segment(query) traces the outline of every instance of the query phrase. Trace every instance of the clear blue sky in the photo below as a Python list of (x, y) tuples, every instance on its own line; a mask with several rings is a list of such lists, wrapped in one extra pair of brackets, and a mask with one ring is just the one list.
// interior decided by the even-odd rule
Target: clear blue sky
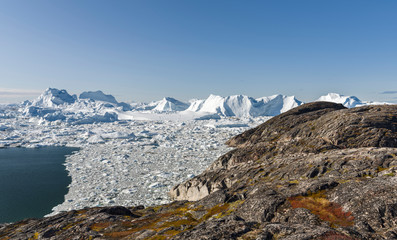
[(397, 101), (397, 0), (368, 0), (283, 0), (265, 1), (201, 0), (197, 1), (185, 0), (141, 0), (137, 1), (65, 0), (1, 0), (0, 5), (0, 100), (10, 99), (29, 98), (48, 87), (66, 89), (73, 94), (88, 90), (102, 90), (113, 95), (119, 100), (151, 101), (170, 96), (183, 100), (191, 98), (205, 98), (211, 93), (222, 95), (243, 94), (255, 97), (267, 96), (279, 93), (296, 96), (299, 100), (310, 101), (329, 92), (336, 92), (347, 95), (355, 95), (363, 100)]

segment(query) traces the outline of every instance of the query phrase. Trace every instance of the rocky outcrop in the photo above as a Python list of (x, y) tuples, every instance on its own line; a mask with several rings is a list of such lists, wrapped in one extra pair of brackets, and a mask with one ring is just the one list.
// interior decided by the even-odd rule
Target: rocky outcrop
[[(219, 158), (203, 174), (175, 187), (171, 191), (171, 196), (176, 200), (188, 200), (195, 201), (217, 190), (231, 187), (237, 181), (245, 177), (247, 173), (240, 168), (246, 169), (247, 172), (253, 171), (253, 166), (265, 169), (276, 169), (281, 172), (280, 167), (284, 167), (283, 174), (292, 175), (298, 178), (302, 177), (295, 173), (299, 163), (298, 158), (304, 163), (310, 161), (319, 156), (325, 155), (330, 158), (343, 152), (347, 149), (359, 149), (365, 147), (397, 147), (397, 119), (396, 106), (369, 106), (352, 109), (347, 109), (341, 105), (325, 102), (315, 102), (298, 107), (271, 119), (258, 127), (247, 131), (231, 139), (226, 143), (237, 148)], [(319, 166), (313, 169), (308, 177), (317, 175), (330, 169), (326, 166)], [(360, 149), (353, 154), (359, 154), (364, 151)], [(307, 168), (306, 164), (302, 164), (303, 169)], [(322, 164), (329, 164), (325, 160)], [(234, 177), (226, 177), (225, 174)]]
[(173, 188), (169, 193), (175, 201), (166, 205), (145, 208), (141, 207), (129, 208), (119, 207), (86, 209), (64, 213), (52, 217), (35, 220), (26, 220), (15, 224), (0, 226), (0, 239), (220, 239), (321, 239), (325, 240), (338, 239), (397, 239), (397, 124), (397, 106), (370, 106), (348, 109), (339, 104), (317, 102), (300, 106), (276, 117), (253, 129), (247, 131), (229, 140), (228, 144), (235, 149), (216, 160), (206, 171), (192, 179)]

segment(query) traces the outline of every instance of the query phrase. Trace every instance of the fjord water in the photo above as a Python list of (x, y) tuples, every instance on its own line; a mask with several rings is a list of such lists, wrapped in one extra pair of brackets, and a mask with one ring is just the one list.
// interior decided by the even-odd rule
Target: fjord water
[(13, 222), (28, 218), (38, 218), (50, 213), (52, 208), (64, 201), (64, 196), (67, 192), (67, 187), (70, 183), (71, 179), (68, 175), (64, 165), (66, 156), (79, 149), (78, 148), (56, 147), (45, 147), (36, 149), (24, 148), (12, 148), (0, 149), (0, 223)]

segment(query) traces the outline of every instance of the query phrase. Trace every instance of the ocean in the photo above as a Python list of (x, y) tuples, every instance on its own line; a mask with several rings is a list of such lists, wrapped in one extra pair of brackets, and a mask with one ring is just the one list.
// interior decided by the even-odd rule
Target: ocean
[(79, 149), (78, 148), (58, 147), (44, 147), (35, 149), (25, 148), (8, 148), (0, 149), (0, 223), (15, 222), (27, 218), (39, 218), (52, 212), (51, 209), (64, 201), (64, 196), (68, 191), (67, 187), (71, 181), (63, 164), (65, 162), (66, 156)]

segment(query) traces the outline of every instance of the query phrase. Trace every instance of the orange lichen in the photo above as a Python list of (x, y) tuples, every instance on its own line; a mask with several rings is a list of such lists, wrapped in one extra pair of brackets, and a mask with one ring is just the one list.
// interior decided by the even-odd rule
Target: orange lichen
[(297, 196), (288, 198), (290, 203), (293, 208), (304, 208), (310, 210), (314, 214), (320, 218), (321, 220), (329, 222), (332, 227), (336, 226), (354, 226), (354, 221), (353, 223), (354, 218), (351, 212), (344, 212), (342, 208), (339, 204), (327, 200), (323, 190), (319, 192), (314, 194), (310, 194), (307, 196)]

